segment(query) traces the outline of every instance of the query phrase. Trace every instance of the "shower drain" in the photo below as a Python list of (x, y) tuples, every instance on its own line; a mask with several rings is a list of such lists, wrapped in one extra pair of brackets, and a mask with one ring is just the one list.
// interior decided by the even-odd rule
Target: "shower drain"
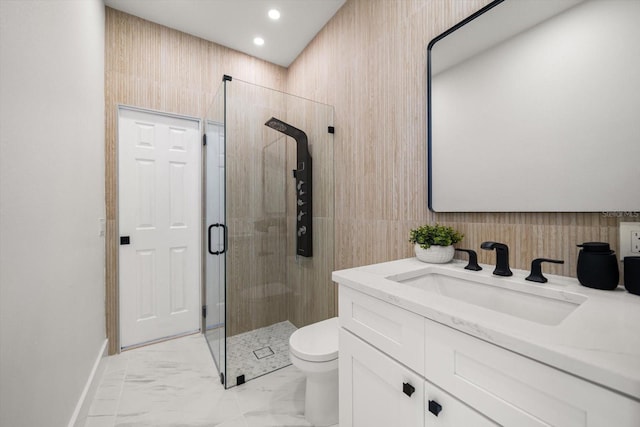
[(269, 345), (265, 347), (252, 351), (257, 359), (263, 359), (263, 358), (271, 356), (275, 354)]

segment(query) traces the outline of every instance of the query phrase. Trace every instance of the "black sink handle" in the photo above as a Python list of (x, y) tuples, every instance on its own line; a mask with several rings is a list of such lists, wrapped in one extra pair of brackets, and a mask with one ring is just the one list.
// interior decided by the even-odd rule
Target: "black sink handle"
[(470, 249), (459, 249), (457, 248), (454, 250), (468, 253), (469, 258), (468, 263), (465, 269), (474, 271), (478, 271), (482, 270), (482, 267), (478, 265), (477, 258), (477, 254), (474, 250)]
[(541, 264), (544, 262), (559, 264), (564, 264), (564, 260), (558, 260), (542, 258), (537, 258), (532, 261), (531, 266), (531, 272), (529, 276), (524, 279), (530, 281), (541, 283), (546, 283), (548, 280), (543, 276)]

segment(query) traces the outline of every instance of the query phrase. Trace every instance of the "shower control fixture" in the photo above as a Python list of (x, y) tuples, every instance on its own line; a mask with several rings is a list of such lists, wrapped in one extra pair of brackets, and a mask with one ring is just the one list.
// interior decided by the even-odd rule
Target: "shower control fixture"
[[(292, 126), (272, 116), (265, 124), (268, 127), (293, 138), (296, 142), (296, 162), (298, 169), (293, 171), (293, 175), (296, 181), (296, 189), (298, 193), (297, 201), (296, 230), (297, 228), (296, 250), (296, 254), (305, 257), (309, 257), (313, 256), (312, 223), (312, 159), (308, 147), (308, 142), (307, 135), (303, 131)], [(303, 185), (305, 186), (305, 191), (301, 190)], [(304, 212), (301, 207), (305, 205)]]

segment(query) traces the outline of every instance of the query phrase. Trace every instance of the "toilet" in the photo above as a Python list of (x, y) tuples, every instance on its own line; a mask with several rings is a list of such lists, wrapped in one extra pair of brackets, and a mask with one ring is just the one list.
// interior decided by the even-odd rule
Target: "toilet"
[(317, 427), (331, 426), (338, 423), (338, 343), (339, 327), (338, 318), (336, 317), (305, 326), (295, 331), (289, 338), (290, 357), (292, 364), (302, 371), (306, 377), (305, 417), (310, 424)]

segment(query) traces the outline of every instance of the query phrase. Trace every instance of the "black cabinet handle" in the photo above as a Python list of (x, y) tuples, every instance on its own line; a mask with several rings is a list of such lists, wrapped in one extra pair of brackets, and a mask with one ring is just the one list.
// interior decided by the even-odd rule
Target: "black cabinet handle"
[(130, 236), (120, 236), (120, 245), (129, 245), (130, 243)]
[(428, 408), (429, 412), (430, 412), (436, 416), (438, 416), (441, 411), (442, 411), (442, 406), (437, 402), (433, 400), (429, 400), (428, 403)]
[(415, 387), (408, 383), (403, 383), (403, 393), (410, 397), (415, 391)]
[[(225, 253), (227, 249), (227, 228), (224, 224), (216, 223), (209, 226), (207, 231), (208, 237), (208, 252), (212, 255), (220, 255)], [(221, 227), (223, 231), (223, 249), (220, 251), (212, 251), (211, 229), (215, 227)]]

